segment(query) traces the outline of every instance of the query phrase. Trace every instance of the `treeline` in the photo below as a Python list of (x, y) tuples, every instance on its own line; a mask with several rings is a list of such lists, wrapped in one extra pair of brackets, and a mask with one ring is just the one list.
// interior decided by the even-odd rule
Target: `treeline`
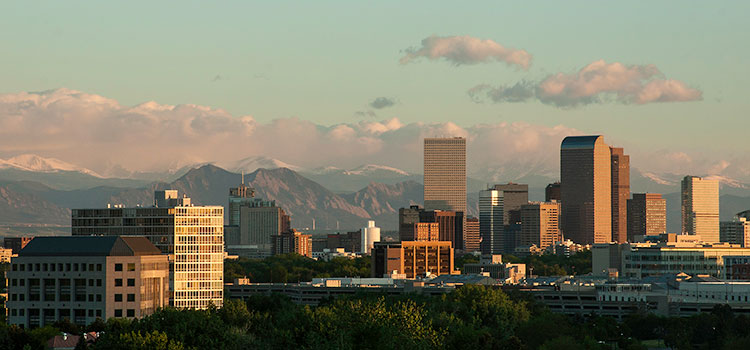
[(575, 275), (589, 274), (592, 270), (592, 254), (590, 250), (587, 250), (573, 254), (569, 257), (553, 255), (533, 255), (525, 257), (521, 259), (512, 255), (503, 256), (504, 262), (523, 263), (527, 264), (527, 274), (542, 276)]
[(305, 282), (310, 281), (314, 278), (331, 277), (370, 277), (370, 269), (371, 261), (369, 257), (351, 259), (345, 258), (334, 258), (330, 261), (315, 260), (296, 254), (286, 254), (273, 256), (263, 259), (253, 259), (241, 258), (237, 260), (225, 260), (224, 267), (225, 282), (230, 283), (236, 278), (248, 277), (251, 282), (261, 283), (270, 282), (278, 283), (295, 282)]
[(222, 309), (192, 310), (163, 309), (141, 320), (111, 319), (105, 322), (100, 320), (82, 330), (67, 322), (29, 331), (4, 324), (0, 329), (0, 349), (43, 349), (45, 340), (62, 330), (76, 335), (85, 330), (102, 332), (100, 338), (90, 349), (136, 350), (141, 349), (169, 350), (196, 349), (512, 349), (639, 349), (671, 347), (677, 349), (750, 349), (750, 317), (733, 314), (728, 307), (717, 307), (711, 312), (687, 318), (673, 318), (635, 314), (620, 322), (610, 318), (591, 316), (572, 317), (551, 313), (542, 306), (527, 299), (527, 294), (507, 294), (496, 288), (469, 285), (460, 288), (449, 294), (437, 296), (409, 295), (391, 296), (358, 295), (329, 301), (317, 307), (299, 306), (282, 296), (255, 296), (246, 301), (228, 299)]

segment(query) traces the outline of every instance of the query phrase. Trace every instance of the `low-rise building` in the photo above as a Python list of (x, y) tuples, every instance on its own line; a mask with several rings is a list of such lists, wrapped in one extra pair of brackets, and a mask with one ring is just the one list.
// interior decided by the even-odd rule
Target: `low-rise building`
[(500, 281), (505, 284), (515, 284), (526, 277), (526, 265), (524, 264), (502, 263), (502, 255), (483, 255), (481, 258), (479, 263), (465, 263), (461, 272), (462, 274), (477, 275), (477, 274), (482, 275), (483, 274)]
[(272, 251), (274, 255), (291, 253), (295, 253), (312, 258), (312, 235), (307, 234), (303, 234), (296, 230), (292, 229), (292, 230), (276, 235), (271, 236), (272, 246)]
[(414, 278), (427, 275), (458, 274), (454, 269), (454, 258), (452, 242), (448, 241), (402, 241), (400, 242), (383, 242), (375, 243), (372, 253), (372, 277), (378, 277), (393, 273), (405, 274), (407, 278)]
[(721, 242), (724, 242), (750, 248), (750, 221), (744, 217), (736, 216), (733, 220), (720, 222), (720, 238)]
[(97, 318), (105, 319), (113, 317), (139, 318), (151, 314), (158, 308), (169, 306), (169, 258), (144, 237), (89, 237), (38, 237), (28, 244), (11, 263), (11, 269), (7, 273), (9, 284), (9, 297), (7, 304), (9, 311), (8, 323), (28, 327), (41, 327), (66, 318), (77, 325), (88, 325)]

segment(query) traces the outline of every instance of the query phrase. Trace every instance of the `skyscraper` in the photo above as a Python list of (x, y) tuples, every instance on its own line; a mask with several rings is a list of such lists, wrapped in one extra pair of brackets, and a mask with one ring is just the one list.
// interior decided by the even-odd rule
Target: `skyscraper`
[(424, 205), (426, 210), (445, 210), (466, 212), (466, 139), (458, 136), (453, 138), (424, 138)]
[(559, 241), (560, 237), (559, 232), (559, 225), (558, 221), (559, 217), (560, 203), (554, 202), (533, 202), (521, 206), (521, 220), (522, 224), (521, 241), (521, 246), (529, 246), (533, 244), (542, 249), (545, 249)]
[(662, 194), (652, 193), (634, 193), (631, 199), (627, 200), (628, 241), (635, 242), (635, 236), (653, 236), (666, 233), (666, 200), (662, 198)]
[(721, 242), (724, 242), (741, 245), (743, 247), (750, 247), (750, 222), (744, 217), (735, 216), (732, 221), (724, 221), (720, 222), (720, 236)]
[(609, 146), (605, 144), (603, 136), (597, 136), (569, 136), (562, 141), (560, 158), (561, 164), (562, 229), (564, 236), (580, 244), (607, 243), (612, 240), (611, 154)]
[(545, 189), (545, 202), (560, 201), (561, 201), (561, 196), (560, 189), (561, 185), (559, 181), (547, 185)]
[(474, 217), (468, 217), (465, 222), (464, 233), (464, 252), (471, 252), (480, 251), (480, 236), (479, 219)]
[(480, 249), (482, 254), (500, 254), (504, 251), (503, 196), (503, 192), (491, 189), (480, 191), (479, 196), (479, 209), (480, 231)]
[(626, 203), (630, 195), (630, 174), (629, 155), (624, 154), (623, 148), (610, 147), (611, 155), (611, 211), (612, 219), (611, 223), (612, 227), (612, 240), (620, 243), (624, 243), (628, 240), (627, 227), (627, 208)]
[(709, 180), (694, 176), (685, 176), (681, 183), (681, 196), (682, 230), (684, 234), (700, 235), (702, 240), (706, 242), (712, 243), (720, 241), (719, 227), (719, 185), (717, 180)]
[(277, 207), (274, 200), (264, 200), (255, 196), (255, 190), (245, 185), (243, 177), (241, 184), (235, 188), (230, 188), (228, 200), (228, 224), (225, 230), (227, 253), (250, 258), (263, 258), (272, 254), (272, 237), (290, 230), (290, 218), (282, 208)]
[(506, 183), (508, 184), (498, 184), (494, 186), (494, 190), (502, 191), (503, 195), (503, 204), (504, 218), (503, 222), (505, 226), (515, 223), (520, 222), (521, 210), (521, 206), (528, 203), (528, 185), (526, 184)]

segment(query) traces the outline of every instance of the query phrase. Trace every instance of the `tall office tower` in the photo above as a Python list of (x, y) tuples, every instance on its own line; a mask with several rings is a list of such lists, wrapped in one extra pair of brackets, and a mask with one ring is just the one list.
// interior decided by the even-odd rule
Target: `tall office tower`
[(521, 214), (520, 215), (521, 206), (528, 203), (528, 185), (526, 184), (506, 183), (508, 184), (498, 184), (494, 186), (494, 190), (502, 191), (503, 195), (503, 203), (504, 217), (503, 224), (507, 226), (514, 223), (519, 223)]
[(235, 188), (230, 188), (228, 200), (228, 224), (225, 228), (226, 245), (228, 254), (251, 258), (263, 258), (272, 254), (272, 241), (271, 236), (277, 235), (290, 230), (290, 218), (282, 208), (277, 207), (274, 200), (265, 200), (255, 197), (255, 190), (245, 185), (243, 175), (241, 184)]
[(561, 142), (561, 208), (562, 212), (561, 223), (564, 236), (579, 244), (607, 243), (612, 240), (611, 229), (611, 154), (609, 146), (605, 144), (603, 136), (568, 136)]
[(124, 208), (120, 207), (97, 209), (72, 209), (72, 235), (95, 236), (146, 236), (162, 253), (170, 255), (170, 288), (172, 292), (171, 305), (178, 308), (205, 308), (210, 305), (221, 306), (223, 302), (224, 208), (220, 206), (192, 206), (188, 197), (178, 198), (175, 193), (168, 193), (165, 198), (163, 191), (156, 191), (154, 203), (171, 206)]
[(405, 239), (402, 237), (406, 237), (413, 236), (413, 224), (420, 222), (420, 213), (424, 210), (417, 205), (413, 205), (408, 208), (399, 208), (399, 235), (401, 241)]
[(627, 226), (627, 208), (626, 203), (630, 195), (630, 174), (629, 155), (624, 154), (623, 148), (610, 147), (611, 157), (611, 191), (612, 240), (620, 243), (624, 243), (628, 241)]
[(694, 176), (685, 176), (681, 183), (681, 194), (682, 230), (684, 234), (696, 235), (700, 235), (704, 242), (713, 243), (720, 241), (719, 228), (719, 185), (717, 180), (709, 180)]
[(634, 193), (631, 199), (627, 200), (628, 241), (635, 242), (635, 236), (655, 236), (661, 234), (666, 233), (666, 201), (661, 194), (653, 193)]
[(480, 231), (480, 249), (482, 254), (501, 254), (504, 249), (504, 227), (503, 220), (504, 216), (503, 211), (503, 192), (491, 189), (480, 191), (479, 196), (479, 209)]
[(254, 188), (247, 186), (244, 182), (244, 174), (243, 172), (241, 183), (237, 188), (230, 188), (228, 202), (228, 221), (227, 225), (239, 225), (240, 219), (240, 207), (243, 206), (259, 207), (266, 206), (275, 206), (275, 201), (264, 201), (261, 199), (255, 197), (255, 192)]
[(464, 236), (464, 252), (480, 252), (480, 229), (479, 218), (472, 217), (468, 217), (465, 221)]
[(725, 242), (740, 245), (746, 248), (750, 247), (750, 221), (744, 217), (735, 216), (732, 221), (724, 221), (720, 222), (720, 236), (721, 242)]
[(558, 224), (560, 207), (560, 203), (556, 202), (532, 202), (522, 206), (521, 211), (522, 222), (521, 241), (521, 246), (529, 246), (533, 244), (542, 249), (546, 249), (548, 246), (553, 245), (560, 239), (559, 225)]
[(561, 185), (559, 181), (547, 185), (545, 189), (545, 202), (560, 201), (561, 201), (561, 194), (560, 189)]
[(419, 222), (415, 223), (402, 225), (399, 238), (400, 241), (439, 241), (440, 228), (439, 223), (433, 222)]
[(466, 139), (458, 136), (453, 138), (424, 138), (424, 206), (426, 210), (445, 210), (466, 212)]

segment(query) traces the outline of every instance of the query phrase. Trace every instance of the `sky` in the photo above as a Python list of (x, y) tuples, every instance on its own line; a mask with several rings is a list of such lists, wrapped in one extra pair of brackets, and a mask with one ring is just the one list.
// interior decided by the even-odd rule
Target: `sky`
[(603, 134), (609, 144), (625, 147), (634, 166), (651, 171), (703, 173), (732, 171), (729, 175), (750, 177), (746, 120), (750, 106), (750, 69), (746, 63), (750, 53), (749, 3), (741, 1), (712, 2), (650, 1), (614, 2), (575, 1), (553, 2), (318, 1), (314, 2), (183, 2), (178, 3), (69, 1), (63, 2), (2, 2), (0, 14), (0, 157), (29, 153), (55, 157), (102, 171), (114, 164), (140, 170), (196, 161), (226, 161), (260, 154), (307, 167), (331, 165), (350, 167), (370, 162), (421, 171), (419, 136), (469, 136), (469, 158), (475, 169), (513, 163), (532, 168), (539, 162), (554, 167), (560, 140), (568, 134)]

